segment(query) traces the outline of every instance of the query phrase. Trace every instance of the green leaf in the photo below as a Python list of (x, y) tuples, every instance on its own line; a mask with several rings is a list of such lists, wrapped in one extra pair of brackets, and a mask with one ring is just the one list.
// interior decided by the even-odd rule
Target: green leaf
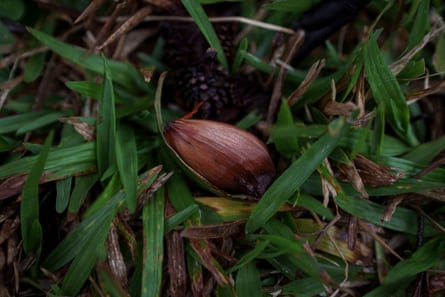
[(286, 101), (282, 99), (282, 103), (278, 113), (277, 120), (275, 124), (270, 137), (270, 141), (274, 143), (277, 150), (284, 156), (290, 157), (294, 153), (296, 152), (301, 148), (296, 137), (295, 138), (295, 133), (277, 133), (279, 130), (288, 128), (290, 130), (295, 129), (294, 119), (290, 108)]
[(118, 132), (116, 146), (116, 155), (117, 165), (121, 181), (122, 182), (125, 194), (127, 206), (131, 214), (135, 211), (137, 200), (137, 186), (138, 160), (135, 137), (132, 129), (128, 125), (120, 124)]
[(0, 2), (0, 16), (11, 20), (18, 21), (23, 15), (25, 11), (25, 5), (22, 0), (3, 0), (1, 1)]
[[(64, 177), (93, 170), (96, 163), (95, 153), (95, 144), (91, 142), (78, 145), (72, 147), (55, 149), (51, 151), (45, 164), (44, 170), (48, 178)], [(29, 156), (24, 158), (16, 160), (0, 166), (0, 180), (15, 174), (27, 173), (36, 161), (37, 156)]]
[(61, 213), (67, 208), (69, 201), (71, 191), (72, 181), (73, 179), (70, 175), (70, 177), (60, 180), (56, 182), (56, 190), (57, 194), (56, 201), (56, 212)]
[(324, 205), (317, 199), (307, 194), (303, 193), (298, 195), (296, 199), (296, 205), (303, 207), (306, 209), (318, 214), (324, 217), (328, 220), (332, 220), (335, 216), (332, 214), (331, 210)]
[[(80, 66), (99, 74), (103, 73), (103, 60), (100, 56), (90, 53), (86, 50), (61, 41), (51, 36), (37, 30), (31, 28), (27, 28), (32, 35), (42, 43), (61, 56)], [(147, 84), (142, 79), (137, 70), (130, 65), (111, 60), (107, 60), (115, 82), (129, 89), (140, 88), (138, 89), (148, 90)]]
[(395, 293), (410, 285), (413, 279), (421, 272), (425, 271), (430, 268), (443, 257), (445, 250), (445, 239), (443, 236), (437, 237), (431, 240), (421, 247), (408, 259), (398, 262), (387, 274), (381, 286), (364, 295), (364, 297), (394, 296)]
[(166, 234), (172, 231), (181, 224), (185, 222), (189, 217), (193, 215), (198, 214), (199, 209), (198, 205), (194, 204), (191, 204), (191, 205), (182, 210), (178, 212), (174, 215), (169, 218), (168, 219), (165, 224), (165, 229), (164, 233)]
[(114, 91), (112, 82), (110, 69), (105, 59), (103, 59), (104, 67), (104, 80), (102, 90), (102, 94), (99, 103), (98, 111), (96, 144), (98, 169), (101, 176), (105, 173), (106, 170), (115, 164), (116, 160), (115, 146), (116, 144), (116, 121), (115, 108)]
[[(108, 232), (112, 219), (116, 214), (123, 200), (124, 196), (123, 192), (117, 192), (116, 188), (117, 178), (113, 178), (107, 186), (104, 192), (107, 192), (111, 188), (115, 195), (108, 199), (107, 203), (98, 208), (93, 211), (63, 239), (55, 249), (47, 256), (42, 265), (42, 266), (51, 271), (59, 269), (76, 257), (86, 253), (95, 254), (95, 247), (91, 250), (87, 249), (88, 245), (98, 247), (103, 243)], [(79, 284), (77, 285), (81, 287), (83, 283), (78, 279)], [(81, 256), (86, 258), (86, 255)]]
[(439, 36), (438, 40), (436, 44), (435, 52), (433, 56), (433, 61), (432, 61), (436, 71), (441, 73), (445, 73), (445, 32), (442, 32)]
[[(48, 258), (55, 264), (60, 265), (65, 261), (59, 262), (55, 260), (70, 260), (71, 257), (75, 256), (74, 260), (71, 264), (62, 282), (62, 288), (65, 295), (72, 296), (77, 295), (90, 274), (99, 255), (104, 253), (105, 249), (105, 242), (112, 220), (116, 213), (118, 203), (123, 197), (119, 192), (108, 204), (91, 216), (86, 219), (73, 231), (69, 234)], [(57, 258), (58, 254), (56, 252), (67, 254), (64, 259)], [(77, 247), (72, 249), (69, 246)], [(49, 258), (52, 254), (54, 258)]]
[(142, 217), (144, 233), (143, 266), (141, 296), (154, 297), (160, 296), (162, 279), (163, 261), (164, 256), (163, 251), (164, 223), (164, 188), (160, 188), (144, 207)]
[[(387, 221), (382, 220), (386, 210), (384, 206), (374, 202), (360, 198), (358, 195), (350, 195), (341, 193), (334, 199), (337, 205), (346, 212), (356, 217), (380, 226), (393, 230), (409, 234), (416, 235), (417, 233), (417, 229), (414, 224), (417, 214), (413, 211), (399, 206), (391, 217), (391, 220)], [(429, 221), (425, 221), (424, 228), (424, 236), (428, 237), (439, 234), (438, 233)]]
[(41, 246), (42, 232), (39, 220), (39, 182), (43, 172), (45, 163), (49, 154), (54, 135), (53, 131), (48, 135), (38, 157), (32, 167), (23, 188), (21, 204), (20, 205), (20, 211), (21, 231), (23, 242), (23, 246), (26, 253), (34, 252), (38, 254)]
[(9, 117), (0, 118), (0, 134), (10, 133), (18, 130), (23, 126), (33, 122), (39, 118), (43, 118), (54, 113), (48, 111), (40, 111), (36, 112), (29, 112), (15, 115), (7, 116)]
[(424, 143), (414, 148), (409, 152), (404, 155), (403, 158), (411, 161), (415, 163), (420, 164), (428, 165), (440, 152), (445, 150), (445, 135), (435, 140)]
[(255, 264), (251, 262), (239, 269), (236, 278), (236, 285), (237, 297), (241, 297), (262, 296), (261, 281), (260, 274)]
[(78, 213), (91, 189), (97, 182), (99, 178), (98, 174), (96, 173), (94, 174), (84, 175), (75, 177), (75, 183), (70, 199), (68, 210), (69, 212), (74, 214)]
[(342, 118), (334, 121), (329, 125), (330, 130), (311, 146), (300, 158), (290, 165), (290, 167), (280, 175), (265, 193), (253, 211), (247, 223), (246, 228), (248, 232), (252, 232), (259, 228), (271, 218), (277, 211), (299, 188), (313, 172), (335, 148), (348, 130), (348, 126)]
[(52, 112), (54, 113), (45, 114), (47, 115), (35, 119), (31, 122), (28, 122), (24, 124), (17, 130), (16, 134), (18, 135), (33, 131), (50, 124), (57, 122), (60, 118), (65, 117), (70, 113), (64, 112)]
[(363, 51), (365, 63), (365, 69), (372, 92), (378, 106), (384, 110), (385, 115), (388, 120), (389, 125), (393, 128), (397, 135), (411, 145), (417, 145), (418, 141), (413, 133), (410, 123), (410, 118), (409, 111), (406, 100), (395, 77), (389, 68), (385, 63), (377, 44), (375, 35), (373, 33), (363, 48)]
[(424, 36), (430, 29), (429, 19), (430, 7), (430, 0), (422, 0), (419, 4), (416, 15), (414, 18), (414, 23), (410, 31), (408, 45), (406, 51), (410, 50), (414, 47), (421, 42)]
[(225, 54), (218, 37), (204, 10), (197, 0), (181, 0), (182, 3), (187, 10), (206, 39), (210, 46), (217, 51), (217, 57), (220, 64), (226, 69), (228, 69), (228, 64), (226, 59)]

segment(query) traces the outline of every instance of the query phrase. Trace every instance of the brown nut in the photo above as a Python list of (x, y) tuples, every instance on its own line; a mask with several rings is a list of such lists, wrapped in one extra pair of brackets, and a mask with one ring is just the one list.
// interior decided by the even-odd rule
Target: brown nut
[(186, 163), (203, 178), (211, 184), (229, 194), (246, 194), (255, 198), (260, 198), (274, 178), (275, 174), (275, 168), (267, 149), (263, 142), (250, 133), (229, 124), (207, 120), (185, 119), (177, 119), (169, 124), (164, 131), (164, 135), (168, 143), (181, 158)]

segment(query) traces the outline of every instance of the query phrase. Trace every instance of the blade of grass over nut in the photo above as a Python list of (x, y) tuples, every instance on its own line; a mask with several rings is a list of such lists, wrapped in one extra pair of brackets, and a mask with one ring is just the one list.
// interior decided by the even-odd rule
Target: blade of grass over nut
[(348, 130), (349, 126), (342, 117), (333, 121), (329, 126), (329, 130), (317, 141), (313, 144), (277, 178), (264, 194), (250, 216), (246, 226), (247, 232), (253, 232), (259, 228), (270, 219), (287, 200), (291, 197), (322, 162), (338, 145)]
[(164, 135), (164, 130), (165, 128), (162, 117), (161, 101), (162, 93), (162, 86), (165, 78), (168, 72), (163, 72), (159, 78), (155, 96), (155, 100), (154, 105), (155, 109), (158, 128), (164, 144), (169, 154), (176, 162), (185, 173), (189, 177), (200, 185), (214, 193), (219, 196), (227, 196), (228, 194), (217, 188), (213, 185), (206, 179), (197, 172), (184, 161), (179, 155), (170, 145), (166, 139)]

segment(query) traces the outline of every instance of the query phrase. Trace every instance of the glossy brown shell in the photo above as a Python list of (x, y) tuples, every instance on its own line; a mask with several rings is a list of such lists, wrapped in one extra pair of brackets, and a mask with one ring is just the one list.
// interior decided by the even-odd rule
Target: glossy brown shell
[(250, 133), (229, 124), (207, 120), (179, 119), (169, 123), (164, 132), (164, 136), (169, 144), (181, 158), (188, 165), (214, 186), (230, 194), (246, 194), (258, 198), (263, 194), (275, 176), (275, 168), (267, 149), (263, 142)]

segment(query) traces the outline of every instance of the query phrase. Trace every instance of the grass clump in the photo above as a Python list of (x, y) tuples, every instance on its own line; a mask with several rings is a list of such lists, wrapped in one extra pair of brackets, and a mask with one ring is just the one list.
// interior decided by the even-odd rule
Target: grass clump
[[(0, 291), (2, 296), (420, 296), (442, 296), (444, 272), (444, 207), (445, 172), (443, 154), (445, 149), (444, 122), (444, 5), (439, 1), (356, 1), (356, 11), (350, 12), (334, 1), (245, 1), (135, 1), (115, 3), (63, 1), (59, 2), (2, 1), (0, 32), (0, 226), (0, 254), (5, 259), (0, 266)], [(266, 143), (277, 168), (277, 177), (259, 200), (240, 200), (210, 191), (205, 183), (197, 183), (167, 150), (160, 126), (191, 111), (199, 103), (195, 117), (225, 122), (247, 129)], [(322, 18), (325, 11), (338, 12), (339, 16)]]

